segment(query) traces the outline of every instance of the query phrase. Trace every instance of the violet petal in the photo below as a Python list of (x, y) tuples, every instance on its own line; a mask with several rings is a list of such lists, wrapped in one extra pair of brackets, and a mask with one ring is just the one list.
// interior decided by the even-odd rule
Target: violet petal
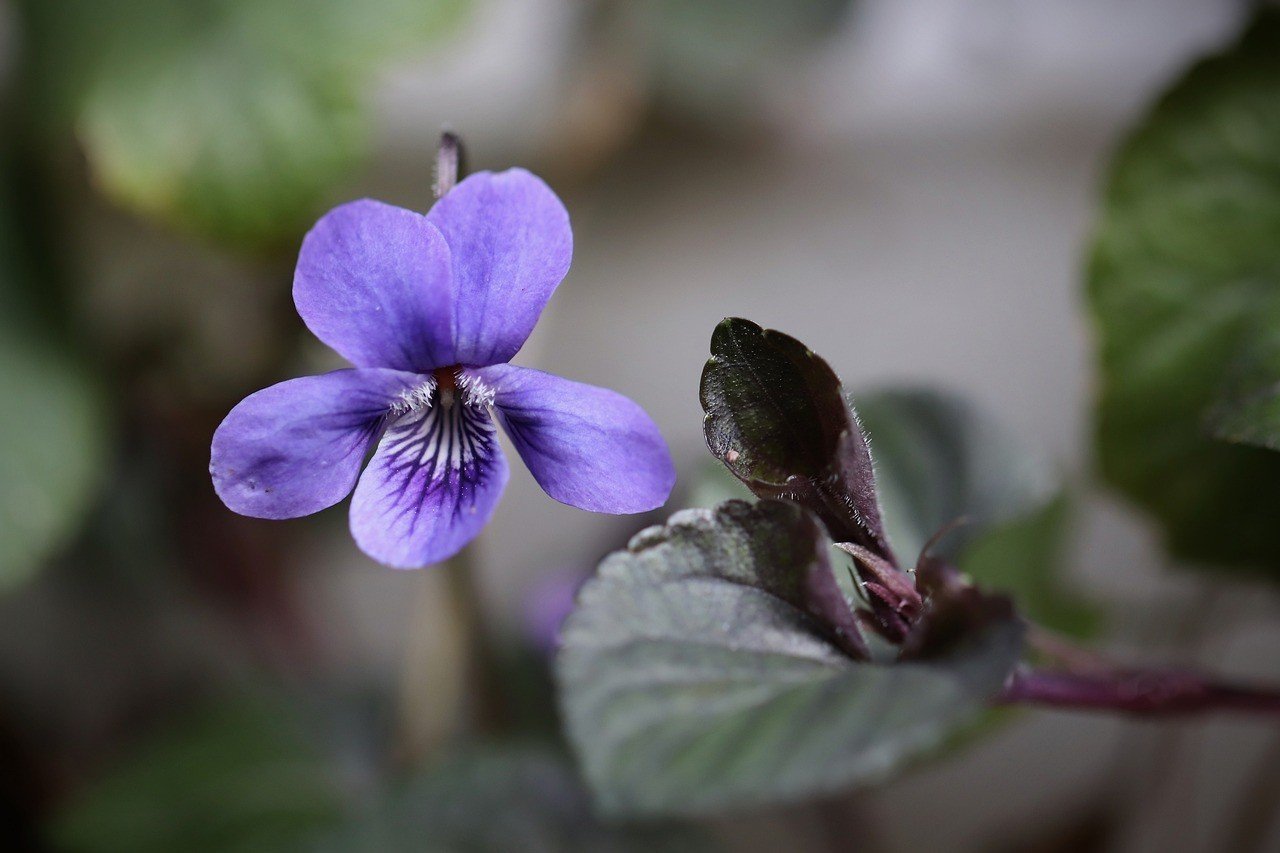
[(375, 439), (384, 415), (401, 394), (423, 382), (422, 376), (385, 369), (345, 369), (322, 375), (292, 379), (253, 393), (232, 409), (213, 435), (210, 468), (215, 491), (231, 510), (247, 516), (276, 519), (304, 516), (334, 505), (351, 492), (368, 449)]
[(324, 216), (304, 238), (295, 275), (293, 291), (296, 308), (311, 332), (357, 367), (384, 367), (422, 372), (456, 363), (452, 335), (453, 299), (451, 258), (444, 236), (422, 214), (368, 199), (341, 205)]
[(496, 430), (486, 410), (457, 401), (447, 406), (438, 404), (409, 410), (391, 423), (354, 492), (350, 519), (351, 531), (359, 547), (375, 560), (397, 568), (416, 568), (445, 560), (457, 553), (481, 531), (495, 508), (508, 480), (508, 466), (496, 439)]
[(666, 502), (675, 482), (676, 472), (668, 450), (654, 422), (636, 403), (612, 391), (568, 380), (541, 371), (509, 365), (499, 365), (471, 371), (493, 391), (497, 416), (539, 485), (555, 500), (586, 510), (618, 514), (637, 513), (654, 509)]
[(572, 255), (572, 235), (567, 212), (555, 193), (541, 180), (523, 169), (512, 169), (501, 173), (481, 172), (471, 175), (442, 197), (426, 216), (445, 235), (452, 257), (455, 316), (453, 330), (458, 363), (481, 366), (510, 361), (529, 336), (552, 293), (568, 271)]

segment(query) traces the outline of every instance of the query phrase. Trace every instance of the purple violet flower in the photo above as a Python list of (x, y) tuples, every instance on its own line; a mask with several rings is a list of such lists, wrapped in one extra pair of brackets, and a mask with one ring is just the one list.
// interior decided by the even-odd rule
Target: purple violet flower
[[(490, 517), (509, 478), (508, 465), (496, 439), (493, 412), (539, 484), (552, 498), (582, 509), (615, 514), (643, 512), (663, 505), (674, 484), (676, 471), (656, 425), (636, 403), (614, 392), (506, 363), (518, 352), (571, 263), (572, 235), (566, 208), (545, 183), (524, 169), (498, 173), (479, 172), (458, 183), (425, 215), (372, 200), (353, 201), (329, 212), (311, 229), (301, 248), (292, 291), (297, 309), (310, 331), (356, 367), (290, 380), (250, 395), (231, 411), (213, 436), (210, 470), (216, 492), (229, 508), (244, 515), (273, 519), (300, 517), (333, 506), (354, 490), (349, 523), (358, 546), (377, 561), (404, 569), (447, 560), (476, 536)], [(361, 466), (373, 446), (377, 448), (362, 475)]]

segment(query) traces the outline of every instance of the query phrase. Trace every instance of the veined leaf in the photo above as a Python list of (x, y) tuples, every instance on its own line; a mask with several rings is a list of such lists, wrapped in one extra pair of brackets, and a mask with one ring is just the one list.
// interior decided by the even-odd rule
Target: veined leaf
[(640, 533), (625, 551), (609, 556), (579, 594), (579, 606), (566, 624), (557, 672), (568, 732), (582, 760), (589, 783), (604, 807), (618, 813), (692, 812), (805, 796), (879, 779), (947, 738), (997, 693), (1020, 655), (1022, 626), (1012, 615), (983, 621), (981, 629), (928, 646), (920, 658), (879, 663), (855, 659), (834, 641), (831, 626), (796, 596), (797, 579), (830, 572), (829, 541), (802, 507), (769, 500), (754, 506), (732, 500), (713, 511), (693, 510), (675, 514), (667, 525)]
[(1263, 11), (1236, 47), (1196, 65), (1163, 96), (1122, 147), (1113, 164), (1089, 266), (1088, 296), (1100, 337), (1101, 386), (1097, 410), (1097, 451), (1102, 473), (1113, 486), (1160, 521), (1170, 553), (1180, 559), (1219, 566), (1254, 569), (1280, 577), (1280, 541), (1274, 521), (1280, 512), (1280, 456), (1266, 449), (1265, 421), (1240, 405), (1280, 381), (1280, 12)]
[(795, 500), (818, 514), (835, 539), (861, 544), (883, 555), (891, 554), (883, 529), (870, 455), (856, 418), (845, 399), (839, 379), (825, 361), (794, 338), (743, 319), (729, 318), (719, 324), (712, 336), (711, 354), (702, 376), (700, 395), (705, 414), (704, 432), (710, 451), (759, 497)]

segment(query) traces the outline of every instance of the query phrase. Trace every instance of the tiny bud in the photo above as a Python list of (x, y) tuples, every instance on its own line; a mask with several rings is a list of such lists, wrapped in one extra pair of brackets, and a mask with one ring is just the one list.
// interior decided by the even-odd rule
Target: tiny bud
[(460, 138), (450, 130), (442, 133), (436, 160), (434, 193), (437, 199), (441, 198), (453, 188), (465, 173), (465, 156)]

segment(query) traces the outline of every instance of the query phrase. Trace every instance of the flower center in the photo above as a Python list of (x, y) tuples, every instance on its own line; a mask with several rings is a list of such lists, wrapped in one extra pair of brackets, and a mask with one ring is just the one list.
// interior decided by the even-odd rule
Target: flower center
[(397, 418), (412, 412), (438, 408), (445, 411), (452, 410), (456, 401), (479, 411), (493, 404), (495, 392), (478, 377), (463, 371), (459, 365), (435, 369), (421, 385), (402, 393), (399, 399), (391, 408), (391, 417)]
[(422, 476), (431, 482), (453, 482), (457, 484), (474, 484), (480, 475), (483, 460), (491, 455), (495, 440), (494, 427), (486, 408), (493, 402), (493, 391), (478, 378), (465, 372), (459, 365), (437, 369), (419, 386), (403, 393), (390, 412), (390, 420), (383, 441), (388, 452), (396, 458), (391, 468), (409, 476)]
[(456, 366), (439, 368), (433, 372), (433, 376), (437, 390), (437, 401), (443, 408), (448, 409), (452, 407), (457, 390), (460, 367)]

